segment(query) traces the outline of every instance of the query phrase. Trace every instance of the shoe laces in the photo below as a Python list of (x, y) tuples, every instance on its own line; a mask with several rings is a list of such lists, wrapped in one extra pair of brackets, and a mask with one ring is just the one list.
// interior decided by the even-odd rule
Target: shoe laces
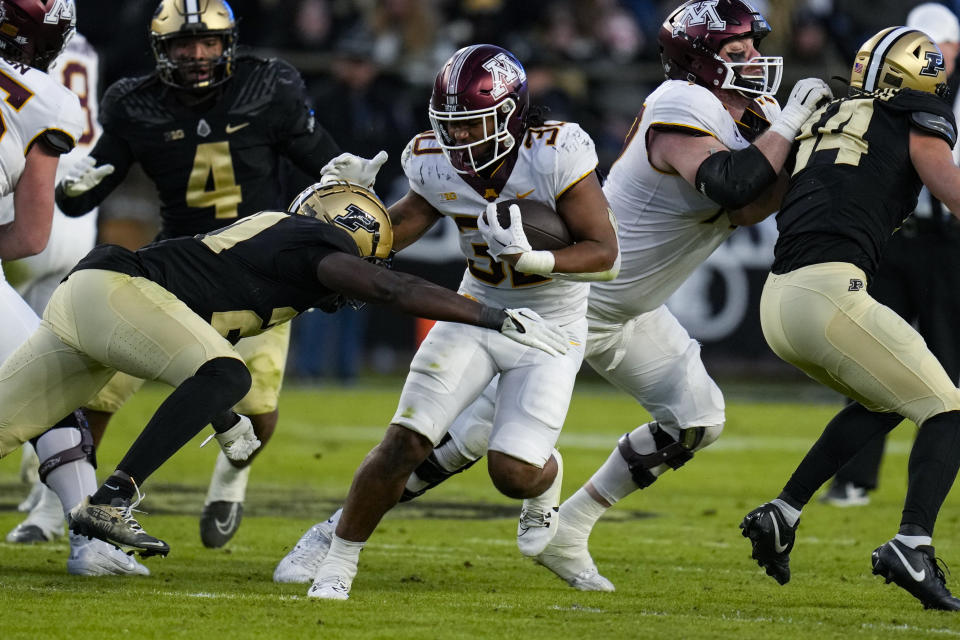
[(539, 509), (531, 508), (525, 508), (521, 510), (520, 521), (520, 527), (525, 529), (534, 528), (543, 528), (549, 526), (550, 516)]
[(944, 585), (946, 584), (946, 576), (951, 574), (947, 563), (942, 558), (934, 556), (932, 564), (936, 576), (939, 582)]
[(146, 514), (147, 512), (135, 508), (142, 502), (142, 500), (146, 497), (146, 493), (141, 493), (138, 486), (131, 476), (130, 480), (133, 485), (136, 492), (136, 499), (128, 504), (119, 507), (121, 517), (126, 524), (134, 531), (143, 532), (142, 527), (133, 515), (133, 512), (142, 513)]
[(328, 589), (337, 592), (349, 593), (349, 589), (343, 577), (338, 575), (330, 576), (315, 581), (313, 585), (314, 589), (318, 591), (324, 589)]

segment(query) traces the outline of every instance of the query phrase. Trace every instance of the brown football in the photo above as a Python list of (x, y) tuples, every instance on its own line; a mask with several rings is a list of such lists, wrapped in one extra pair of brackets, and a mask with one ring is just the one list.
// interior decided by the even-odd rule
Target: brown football
[(565, 223), (552, 207), (536, 200), (520, 199), (512, 199), (503, 201), (497, 203), (498, 219), (502, 227), (508, 228), (510, 224), (509, 206), (515, 204), (519, 206), (525, 234), (533, 250), (551, 250), (564, 248), (573, 243), (571, 234)]

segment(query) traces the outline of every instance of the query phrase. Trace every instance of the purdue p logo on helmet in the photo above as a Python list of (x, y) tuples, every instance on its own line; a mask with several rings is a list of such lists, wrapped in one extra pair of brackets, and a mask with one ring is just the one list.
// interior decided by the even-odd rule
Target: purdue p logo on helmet
[(379, 199), (369, 190), (348, 182), (333, 182), (328, 184), (319, 183), (312, 185), (299, 194), (287, 209), (289, 213), (314, 217), (333, 225), (349, 234), (354, 241), (361, 257), (385, 260), (390, 257), (393, 241), (392, 225), (388, 213)]
[(908, 88), (944, 97), (947, 91), (945, 67), (942, 53), (938, 46), (922, 31), (901, 26), (883, 29), (863, 44), (857, 54), (851, 71), (850, 84), (852, 91), (871, 92), (880, 89), (897, 89)]

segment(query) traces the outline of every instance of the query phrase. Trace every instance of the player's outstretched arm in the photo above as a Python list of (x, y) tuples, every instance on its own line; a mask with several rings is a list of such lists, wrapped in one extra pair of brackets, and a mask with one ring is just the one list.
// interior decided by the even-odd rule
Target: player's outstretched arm
[(331, 253), (317, 264), (317, 277), (324, 286), (349, 298), (388, 306), (405, 313), (431, 319), (469, 324), (495, 330), (520, 343), (541, 349), (553, 355), (565, 353), (570, 343), (563, 332), (528, 309), (507, 310), (487, 306), (460, 295), (451, 290), (410, 274), (395, 272), (346, 253)]
[(960, 168), (956, 165), (949, 145), (942, 137), (923, 133), (913, 130), (910, 135), (910, 157), (916, 171), (933, 196), (942, 202), (956, 217), (960, 218)]
[(0, 260), (14, 260), (39, 253), (45, 248), (48, 241), (52, 224), (54, 203), (53, 192), (59, 155), (47, 149), (41, 144), (34, 144), (26, 156), (24, 170), (14, 190), (14, 221), (0, 226)]

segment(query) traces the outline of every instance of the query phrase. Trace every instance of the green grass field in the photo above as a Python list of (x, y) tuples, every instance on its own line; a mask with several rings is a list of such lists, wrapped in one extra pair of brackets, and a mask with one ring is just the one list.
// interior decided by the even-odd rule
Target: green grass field
[[(346, 494), (355, 467), (380, 436), (395, 407), (399, 383), (368, 389), (290, 389), (283, 395), (279, 432), (254, 467), (243, 526), (225, 550), (204, 550), (199, 541), (197, 521), (216, 447), (198, 448), (199, 436), (145, 484), (144, 527), (172, 544), (170, 557), (145, 560), (154, 574), (148, 578), (79, 578), (65, 574), (66, 542), (26, 547), (0, 542), (0, 638), (390, 638), (739, 638), (939, 638), (960, 636), (960, 616), (926, 611), (904, 592), (870, 574), (869, 552), (896, 532), (905, 484), (906, 459), (914, 428), (903, 424), (890, 440), (879, 489), (869, 507), (841, 509), (812, 504), (804, 513), (792, 559), (793, 580), (781, 588), (754, 564), (736, 525), (749, 509), (774, 496), (839, 404), (728, 401), (728, 424), (722, 439), (678, 472), (671, 472), (647, 491), (635, 493), (611, 510), (594, 531), (590, 545), (600, 570), (617, 585), (616, 593), (580, 593), (519, 554), (514, 541), (518, 503), (495, 493), (481, 464), (412, 503), (392, 510), (366, 546), (349, 602), (318, 602), (305, 598), (306, 586), (273, 584), (272, 568), (310, 524), (327, 516)], [(627, 396), (589, 385), (577, 389), (560, 445), (565, 461), (564, 497), (573, 492), (609, 454), (618, 436), (647, 418)], [(111, 470), (160, 399), (162, 388), (148, 388), (118, 415), (100, 453), (100, 476)], [(17, 477), (19, 455), (0, 461), (0, 533), (4, 534), (21, 519), (14, 506), (27, 494)], [(959, 501), (953, 494), (942, 510), (936, 541), (938, 554), (960, 567)], [(960, 588), (956, 575), (947, 584)]]

